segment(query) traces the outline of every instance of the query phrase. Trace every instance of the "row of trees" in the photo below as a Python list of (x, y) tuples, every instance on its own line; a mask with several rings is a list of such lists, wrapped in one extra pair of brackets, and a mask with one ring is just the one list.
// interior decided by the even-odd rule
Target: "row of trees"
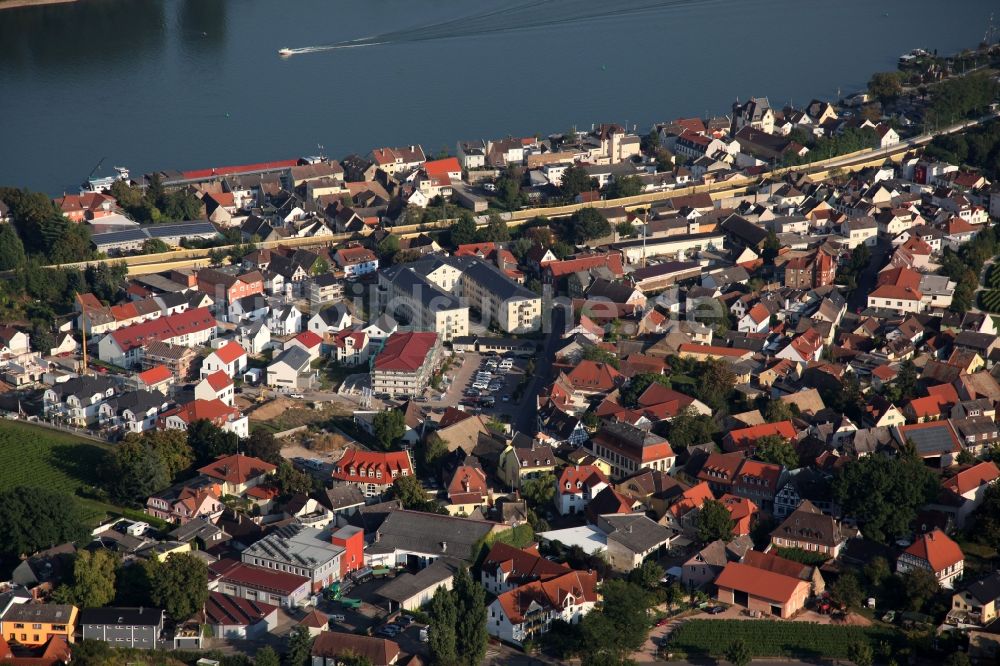
[(961, 133), (936, 136), (925, 150), (926, 155), (954, 164), (964, 164), (984, 170), (992, 179), (1000, 177), (1000, 120), (994, 120), (984, 125), (973, 128)]
[(433, 663), (439, 666), (478, 666), (484, 659), (488, 640), (486, 604), (486, 591), (471, 575), (464, 566), (455, 573), (452, 590), (439, 587), (431, 600), (428, 612), (430, 620), (429, 646)]

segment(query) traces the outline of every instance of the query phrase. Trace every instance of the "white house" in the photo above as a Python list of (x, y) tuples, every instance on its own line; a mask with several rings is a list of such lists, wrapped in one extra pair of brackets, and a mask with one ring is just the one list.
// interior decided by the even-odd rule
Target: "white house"
[(346, 307), (343, 303), (337, 303), (316, 313), (308, 320), (307, 329), (320, 336), (335, 333), (350, 327), (352, 323), (352, 318)]
[(293, 305), (288, 304), (277, 309), (273, 310), (268, 318), (266, 323), (272, 335), (278, 337), (296, 334), (302, 330), (302, 313)]
[(161, 415), (162, 428), (169, 429), (187, 430), (189, 425), (200, 420), (208, 420), (226, 432), (232, 432), (242, 439), (249, 436), (248, 418), (236, 408), (225, 404), (218, 399), (210, 400), (196, 400), (176, 407)]
[(231, 378), (237, 377), (248, 365), (248, 355), (242, 346), (236, 342), (229, 342), (209, 354), (203, 361), (200, 372), (200, 377), (204, 378), (218, 371), (222, 371)]
[(234, 400), (234, 383), (232, 378), (223, 370), (219, 370), (206, 376), (195, 385), (194, 394), (195, 398), (201, 400), (210, 400), (217, 399), (229, 406), (233, 406)]
[(98, 408), (98, 418), (100, 425), (107, 427), (117, 427), (127, 433), (139, 433), (154, 429), (156, 425), (158, 416), (167, 409), (168, 402), (163, 393), (142, 390), (125, 393), (102, 402)]
[(342, 365), (357, 366), (367, 361), (369, 356), (369, 338), (364, 329), (358, 330), (346, 329), (336, 334), (333, 340), (333, 353), (336, 361)]
[(263, 321), (258, 321), (250, 325), (243, 325), (237, 328), (236, 340), (247, 352), (250, 355), (256, 356), (260, 354), (270, 345), (271, 337), (271, 333)]
[(556, 492), (554, 496), (554, 502), (560, 515), (582, 514), (588, 503), (602, 490), (611, 483), (602, 470), (592, 465), (565, 466), (556, 482)]
[(320, 357), (320, 353), (322, 342), (322, 338), (314, 332), (306, 330), (300, 333), (290, 340), (286, 342), (283, 348), (285, 350), (295, 347), (301, 348), (308, 353), (311, 361), (315, 360)]
[(115, 383), (105, 377), (90, 377), (85, 376), (74, 378), (46, 389), (43, 395), (43, 412), (50, 417), (59, 416), (76, 425), (88, 425), (98, 420), (101, 404), (116, 394)]
[(316, 375), (315, 371), (311, 370), (311, 357), (303, 348), (296, 346), (292, 346), (284, 351), (267, 367), (266, 382), (268, 386), (290, 390), (299, 390), (306, 389), (311, 387)]
[(597, 574), (593, 572), (572, 571), (564, 574), (527, 583), (517, 588), (500, 594), (490, 605), (487, 612), (487, 629), (489, 634), (507, 642), (523, 645), (525, 641), (536, 641), (547, 632), (555, 619), (577, 625), (595, 606), (598, 600), (597, 587)]
[(760, 333), (768, 330), (771, 315), (766, 306), (761, 303), (757, 303), (751, 308), (738, 320), (737, 327), (738, 331), (746, 333)]
[(398, 330), (398, 324), (392, 316), (384, 312), (383, 314), (363, 328), (361, 330), (367, 334), (370, 343), (379, 345)]

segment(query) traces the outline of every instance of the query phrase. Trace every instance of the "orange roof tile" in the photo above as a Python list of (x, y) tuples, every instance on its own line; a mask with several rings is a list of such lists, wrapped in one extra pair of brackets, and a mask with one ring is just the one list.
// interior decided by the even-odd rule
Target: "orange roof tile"
[(935, 529), (931, 532), (923, 535), (904, 551), (907, 554), (927, 562), (936, 573), (964, 560), (964, 555), (958, 545), (943, 532), (939, 529)]
[(273, 472), (278, 468), (274, 465), (253, 457), (240, 454), (233, 454), (228, 456), (224, 456), (199, 469), (199, 473), (209, 477), (227, 482), (240, 484), (245, 483), (251, 479)]
[(1000, 479), (1000, 470), (995, 463), (991, 462), (982, 462), (959, 472), (942, 483), (942, 487), (959, 495), (964, 495), (976, 489), (985, 484), (991, 484)]
[(246, 351), (237, 342), (230, 342), (225, 345), (214, 352), (220, 362), (227, 365), (235, 361), (246, 354)]

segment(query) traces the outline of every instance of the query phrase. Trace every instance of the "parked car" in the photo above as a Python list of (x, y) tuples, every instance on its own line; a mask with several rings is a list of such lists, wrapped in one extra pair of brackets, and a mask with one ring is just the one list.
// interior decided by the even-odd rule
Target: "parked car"
[(409, 625), (413, 623), (414, 619), (412, 616), (406, 615), (402, 615), (396, 620), (396, 624), (404, 628), (408, 627)]
[(333, 614), (329, 616), (329, 620), (335, 622), (346, 622), (346, 617), (341, 614)]
[(705, 612), (709, 614), (714, 615), (723, 613), (726, 609), (722, 606), (712, 606), (707, 608)]

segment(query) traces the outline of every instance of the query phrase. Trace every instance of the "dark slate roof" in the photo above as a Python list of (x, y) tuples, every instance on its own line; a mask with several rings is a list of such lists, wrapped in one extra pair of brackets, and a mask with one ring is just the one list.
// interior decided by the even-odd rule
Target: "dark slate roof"
[(163, 622), (164, 611), (156, 608), (140, 607), (105, 607), (101, 608), (83, 608), (79, 613), (78, 623), (83, 625), (147, 626), (160, 626)]

